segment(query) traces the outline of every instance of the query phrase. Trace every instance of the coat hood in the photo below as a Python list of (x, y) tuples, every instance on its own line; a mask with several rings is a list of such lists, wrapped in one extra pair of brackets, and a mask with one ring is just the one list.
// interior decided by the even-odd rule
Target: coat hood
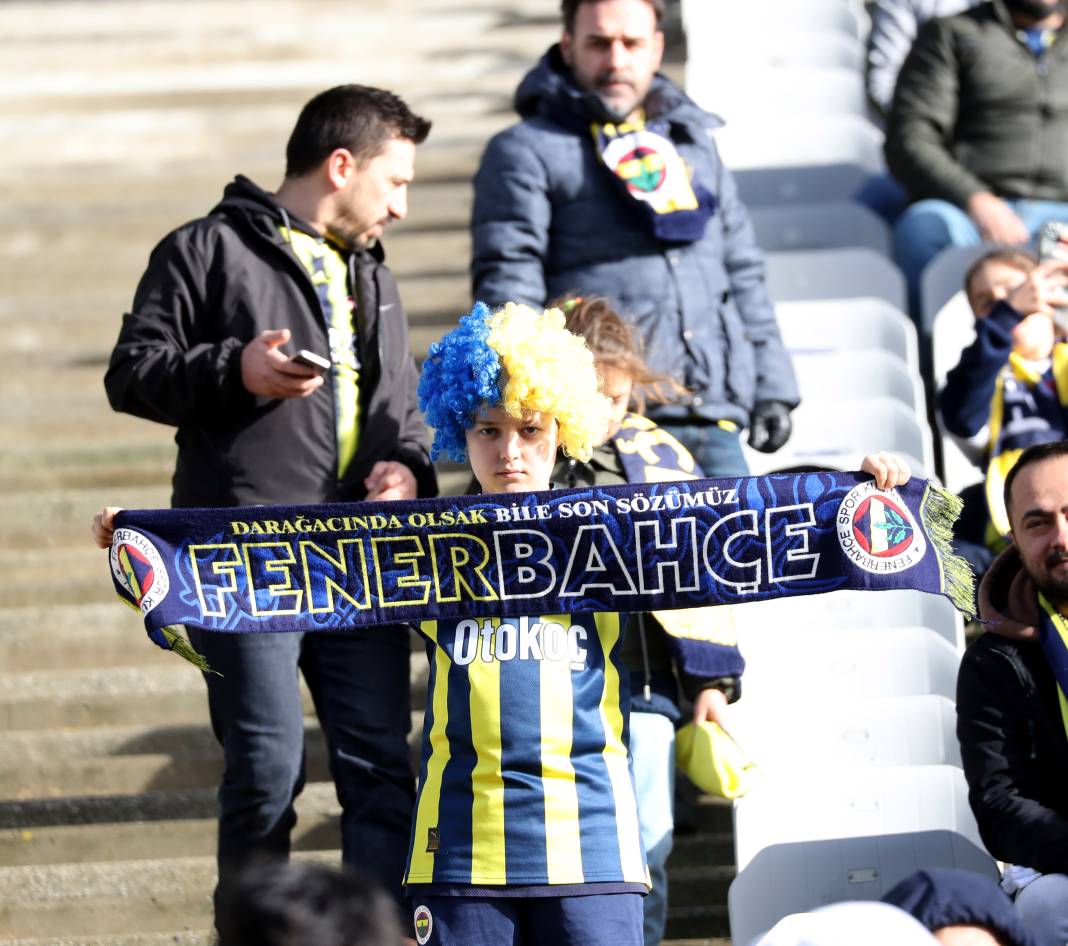
[[(275, 195), (265, 190), (244, 175), (237, 175), (234, 180), (225, 187), (222, 198), (209, 214), (244, 219), (248, 225), (272, 242), (280, 244), (286, 242), (278, 230), (278, 223), (316, 237), (322, 236), (318, 231), (304, 220), (286, 211), (278, 201)], [(378, 262), (383, 262), (384, 252), (379, 240), (365, 251)]]
[(1036, 640), (1041, 617), (1037, 586), (1024, 569), (1016, 545), (1010, 545), (995, 559), (981, 581), (979, 588), (979, 616), (988, 631), (1013, 640)]
[[(514, 97), (514, 107), (522, 118), (544, 117), (554, 123), (585, 132), (592, 121), (609, 122), (615, 120), (596, 94), (582, 90), (575, 84), (571, 71), (561, 56), (559, 44), (554, 44), (520, 82)], [(651, 117), (683, 124), (697, 122), (706, 127), (720, 127), (723, 123), (719, 117), (704, 111), (662, 73), (656, 73), (645, 101), (646, 113)]]

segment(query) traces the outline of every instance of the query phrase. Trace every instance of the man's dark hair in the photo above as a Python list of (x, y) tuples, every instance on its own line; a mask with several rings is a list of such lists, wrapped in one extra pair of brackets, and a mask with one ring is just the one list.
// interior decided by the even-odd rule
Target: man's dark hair
[(286, 178), (296, 178), (308, 173), (317, 167), (337, 148), (348, 149), (361, 165), (379, 153), (391, 138), (404, 138), (418, 145), (426, 139), (432, 125), (429, 121), (413, 113), (402, 99), (387, 90), (353, 84), (335, 87), (318, 94), (303, 107), (286, 147)]
[(378, 885), (354, 872), (338, 870), (317, 863), (256, 860), (231, 878), (225, 886), (218, 917), (218, 946), (399, 946), (403, 941), (395, 903)]
[(1015, 464), (1007, 474), (1004, 485), (1004, 504), (1011, 524), (1011, 498), (1012, 486), (1017, 475), (1027, 466), (1068, 455), (1068, 440), (1060, 440), (1031, 446), (1024, 450)]
[[(574, 24), (578, 9), (583, 3), (596, 2), (598, 0), (562, 0), (561, 8), (564, 30), (569, 34), (573, 32)], [(666, 0), (643, 0), (653, 8), (656, 18), (657, 27), (660, 28), (666, 15)]]

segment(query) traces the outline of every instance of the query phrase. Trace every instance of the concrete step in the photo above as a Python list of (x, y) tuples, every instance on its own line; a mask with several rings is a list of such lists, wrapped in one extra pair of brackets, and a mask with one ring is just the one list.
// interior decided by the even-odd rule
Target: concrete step
[[(142, 794), (0, 802), (0, 865), (10, 867), (77, 862), (139, 860), (147, 858), (210, 857), (215, 851), (217, 803), (215, 787), (204, 787), (193, 790), (153, 792)], [(295, 802), (299, 821), (293, 833), (294, 849), (307, 851), (340, 849), (338, 818), (340, 810), (332, 782), (318, 771)]]

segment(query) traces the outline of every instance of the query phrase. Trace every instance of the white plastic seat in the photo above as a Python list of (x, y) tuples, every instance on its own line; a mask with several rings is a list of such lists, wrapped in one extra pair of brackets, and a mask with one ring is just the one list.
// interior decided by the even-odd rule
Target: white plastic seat
[(899, 882), (920, 868), (945, 867), (974, 871), (996, 883), (999, 879), (997, 864), (991, 856), (966, 837), (948, 829), (858, 837), (815, 840), (770, 845), (757, 853), (731, 884), (727, 895), (732, 941), (739, 946), (746, 946), (784, 917), (842, 901), (880, 899)]
[(827, 402), (803, 403), (792, 413), (793, 431), (789, 440), (780, 450), (772, 454), (759, 453), (744, 445), (743, 450), (751, 472), (755, 475), (812, 464), (818, 467), (840, 468), (836, 458), (869, 453), (881, 450), (902, 454), (920, 460), (913, 473), (931, 476), (934, 472), (933, 438), (927, 423), (916, 415), (915, 411), (893, 398), (873, 397), (841, 400), (830, 406)]
[[(837, 67), (791, 68), (781, 69), (756, 63), (745, 66), (739, 63), (735, 68), (732, 76), (723, 72), (687, 70), (686, 91), (701, 107), (723, 118), (728, 124), (738, 120), (750, 121), (760, 117), (775, 119), (782, 115), (849, 115), (863, 117), (867, 112), (867, 97), (862, 73), (854, 69)], [(710, 56), (702, 61), (719, 64), (719, 57)]]
[(707, 31), (688, 37), (688, 55), (684, 80), (688, 88), (693, 79), (699, 80), (710, 77), (728, 78), (735, 82), (740, 71), (758, 68), (790, 69), (795, 68), (834, 67), (863, 72), (865, 56), (864, 47), (858, 39), (838, 30), (804, 28), (787, 35), (761, 32), (759, 37), (751, 38), (748, 33), (743, 38), (710, 35)]
[(682, 0), (681, 8), (682, 20), (692, 56), (695, 43), (699, 44), (703, 36), (715, 38), (721, 36), (744, 36), (749, 33), (789, 36), (800, 30), (815, 30), (840, 32), (858, 40), (864, 38), (866, 26), (856, 5), (840, 0), (808, 0), (802, 5), (793, 0), (772, 0), (761, 9), (760, 30), (755, 30), (751, 10), (744, 4), (733, 3), (728, 0)]
[(815, 595), (778, 598), (748, 603), (743, 607), (731, 607), (730, 612), (734, 627), (747, 635), (759, 633), (762, 629), (789, 626), (799, 629), (857, 627), (875, 628), (919, 626), (933, 630), (960, 654), (964, 648), (964, 623), (961, 615), (946, 597), (908, 589), (896, 589), (877, 592), (844, 590)]
[(845, 766), (961, 765), (959, 745), (955, 733), (956, 715), (953, 701), (941, 695), (926, 694), (894, 698), (813, 705), (802, 713), (782, 714), (780, 705), (744, 698), (731, 707), (730, 732), (767, 777), (782, 775), (808, 767)]
[(772, 301), (849, 299), (874, 297), (883, 299), (903, 313), (906, 309), (906, 294), (904, 278), (900, 270), (885, 255), (870, 249), (829, 249), (767, 254), (767, 284)]
[(964, 276), (974, 261), (994, 248), (987, 243), (975, 246), (948, 247), (943, 250), (927, 265), (921, 276), (920, 291), (922, 315), (922, 330), (930, 334), (937, 313), (963, 288)]
[(734, 171), (741, 169), (839, 163), (858, 164), (872, 173), (881, 173), (885, 167), (882, 150), (883, 134), (864, 117), (853, 115), (790, 115), (785, 113), (770, 120), (765, 116), (750, 119), (743, 116), (714, 131), (713, 136), (727, 167)]
[(917, 374), (909, 370), (905, 361), (893, 353), (874, 349), (847, 352), (809, 353), (801, 351), (790, 351), (802, 401), (807, 403), (839, 400), (843, 398), (856, 398), (861, 391), (865, 396), (894, 398), (905, 404), (920, 417), (927, 415), (922, 381)]
[(839, 201), (810, 205), (789, 205), (780, 207), (760, 206), (749, 209), (759, 246), (766, 252), (865, 247), (888, 257), (891, 253), (891, 240), (889, 228), (875, 213), (859, 204), (847, 201)]
[(878, 351), (898, 357), (912, 373), (918, 373), (919, 365), (915, 326), (901, 310), (882, 298), (858, 297), (846, 299), (814, 299), (777, 302), (775, 307), (777, 320), (784, 344), (793, 356), (832, 356), (863, 352)]
[(845, 767), (807, 766), (779, 776), (763, 778), (734, 805), (735, 850), (738, 869), (743, 870), (758, 852), (772, 845), (821, 839), (865, 837), (922, 831), (947, 830), (958, 833), (982, 849), (982, 844), (967, 798), (967, 786), (962, 769), (951, 764), (895, 767)]
[(803, 164), (794, 166), (760, 167), (732, 170), (740, 198), (749, 209), (765, 206), (780, 207), (789, 204), (816, 204), (853, 199), (872, 172), (858, 164), (834, 163), (830, 164)]
[[(788, 624), (779, 627), (739, 628), (738, 645), (746, 661), (743, 699), (782, 709), (790, 707), (805, 708), (821, 705), (836, 706), (860, 700), (931, 694), (954, 700), (960, 653), (934, 630), (921, 626), (801, 628)], [(872, 611), (878, 610), (880, 592), (868, 592)]]

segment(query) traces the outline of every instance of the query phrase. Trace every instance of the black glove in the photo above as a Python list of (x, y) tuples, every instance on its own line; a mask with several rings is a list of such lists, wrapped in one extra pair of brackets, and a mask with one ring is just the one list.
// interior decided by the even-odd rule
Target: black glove
[(783, 402), (771, 400), (757, 401), (751, 415), (748, 443), (753, 449), (766, 453), (772, 453), (780, 449), (788, 440), (792, 431), (790, 412), (791, 408)]

